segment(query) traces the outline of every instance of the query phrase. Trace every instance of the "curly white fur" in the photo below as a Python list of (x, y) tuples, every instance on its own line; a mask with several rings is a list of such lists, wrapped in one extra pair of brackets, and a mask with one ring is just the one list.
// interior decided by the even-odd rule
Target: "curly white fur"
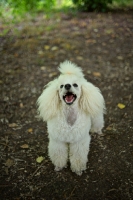
[(38, 109), (40, 116), (43, 120), (47, 122), (49, 137), (49, 156), (57, 171), (67, 166), (68, 157), (70, 160), (71, 168), (73, 172), (78, 173), (76, 174), (81, 175), (83, 170), (85, 170), (87, 162), (90, 143), (91, 137), (90, 139), (89, 131), (92, 130), (95, 132), (100, 133), (104, 125), (104, 121), (103, 116), (105, 109), (105, 105), (103, 97), (99, 89), (85, 79), (82, 70), (74, 64), (68, 61), (66, 61), (62, 63), (61, 62), (59, 70), (61, 73), (59, 77), (48, 84), (41, 95), (38, 99)]

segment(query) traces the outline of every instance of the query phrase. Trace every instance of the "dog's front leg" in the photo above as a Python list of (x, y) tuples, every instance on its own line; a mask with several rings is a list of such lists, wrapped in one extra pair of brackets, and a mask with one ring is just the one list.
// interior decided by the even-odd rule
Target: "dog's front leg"
[(66, 167), (68, 158), (68, 145), (66, 143), (54, 140), (50, 138), (49, 143), (48, 149), (49, 153), (49, 156), (51, 160), (55, 167), (55, 171), (59, 171), (63, 168)]
[(86, 136), (83, 140), (82, 140), (75, 143), (71, 143), (70, 146), (70, 152), (68, 153), (70, 153), (69, 157), (70, 155), (71, 170), (77, 174), (77, 175), (81, 175), (82, 173), (82, 171), (86, 170), (86, 166), (88, 159), (88, 155), (90, 143), (91, 138), (88, 132)]
[(100, 114), (95, 117), (94, 117), (90, 120), (92, 120), (91, 132), (95, 132), (99, 134), (102, 134), (102, 129), (104, 126), (104, 120), (103, 113), (100, 113)]

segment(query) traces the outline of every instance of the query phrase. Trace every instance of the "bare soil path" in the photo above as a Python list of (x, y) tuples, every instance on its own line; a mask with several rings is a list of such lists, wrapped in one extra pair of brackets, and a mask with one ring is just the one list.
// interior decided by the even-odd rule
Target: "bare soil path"
[[(4, 200), (36, 199), (43, 200), (57, 200), (61, 199), (72, 200), (129, 200), (133, 199), (133, 16), (131, 12), (116, 13), (103, 14), (89, 13), (80, 13), (74, 16), (72, 15), (58, 13), (50, 17), (41, 15), (30, 20), (28, 19), (15, 25), (10, 25), (10, 31), (5, 35), (0, 37), (0, 141), (0, 197)], [(78, 176), (71, 171), (69, 166), (58, 173), (54, 171), (54, 167), (50, 161), (47, 154), (47, 146), (48, 142), (46, 124), (36, 118), (36, 100), (41, 93), (45, 84), (57, 76), (59, 63), (67, 59), (82, 67), (88, 80), (100, 88), (106, 101), (107, 111), (105, 118), (105, 126), (102, 137), (92, 133), (92, 139), (89, 157), (88, 168), (82, 176)], [(0, 22), (0, 30), (3, 32), (9, 25)], [(40, 164), (35, 160), (41, 156), (45, 158)], [(126, 107), (121, 110), (121, 104)], [(118, 103), (121, 103), (119, 108)]]

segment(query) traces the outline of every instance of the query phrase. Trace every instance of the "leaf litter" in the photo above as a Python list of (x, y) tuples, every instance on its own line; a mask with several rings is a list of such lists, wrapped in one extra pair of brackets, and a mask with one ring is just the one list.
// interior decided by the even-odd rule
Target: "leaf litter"
[[(0, 148), (1, 152), (0, 173), (0, 192), (3, 199), (35, 199), (89, 199), (119, 199), (123, 200), (128, 199), (132, 199), (133, 194), (132, 183), (133, 172), (132, 168), (133, 164), (133, 103), (132, 83), (133, 71), (132, 67), (133, 59), (133, 53), (132, 49), (133, 39), (133, 21), (131, 11), (126, 12), (104, 13), (80, 13), (74, 16), (71, 14), (64, 17), (58, 13), (49, 19), (44, 18), (41, 14), (32, 20), (23, 21), (13, 25), (8, 33), (0, 38), (0, 92), (1, 96), (0, 119)], [(87, 169), (80, 178), (70, 171), (70, 162), (66, 168), (59, 172), (54, 172), (54, 167), (48, 156), (48, 137), (46, 123), (37, 120), (36, 101), (38, 97), (47, 83), (55, 78), (58, 74), (57, 68), (60, 62), (67, 59), (70, 60), (83, 68), (85, 74), (85, 78), (98, 87), (99, 87), (105, 99), (107, 110), (105, 117), (105, 125), (102, 136), (98, 136), (96, 133), (91, 134), (91, 144), (88, 159)], [(15, 28), (20, 30), (18, 35), (14, 32)], [(118, 107), (118, 102), (122, 104), (121, 108)], [(7, 28), (2, 21), (1, 26)]]

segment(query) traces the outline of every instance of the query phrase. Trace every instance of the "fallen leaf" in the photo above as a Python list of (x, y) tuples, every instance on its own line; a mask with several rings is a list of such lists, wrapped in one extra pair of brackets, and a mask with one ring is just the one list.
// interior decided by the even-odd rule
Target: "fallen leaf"
[(102, 76), (101, 75), (101, 73), (99, 72), (93, 72), (93, 76), (98, 77)]
[(32, 133), (33, 131), (32, 127), (31, 129), (30, 127), (28, 130), (29, 133)]
[(43, 55), (45, 53), (41, 50), (39, 51), (38, 52), (39, 55)]
[(6, 164), (5, 162), (5, 167), (6, 165), (9, 169), (14, 163), (15, 162), (11, 159), (7, 159)]
[(24, 107), (23, 103), (20, 103), (20, 108), (23, 108)]
[(29, 147), (29, 145), (27, 144), (22, 144), (24, 145), (19, 146), (24, 149), (28, 149)]
[(45, 50), (49, 50), (50, 48), (50, 46), (46, 45), (44, 47)]
[(123, 57), (121, 56), (117, 56), (118, 61), (119, 60), (123, 60)]
[(18, 126), (16, 123), (14, 123), (7, 125), (11, 128), (14, 128)]
[(92, 39), (89, 39), (85, 41), (88, 43), (96, 43), (96, 40)]
[(110, 34), (114, 33), (114, 30), (112, 29), (109, 29), (105, 30), (105, 32), (106, 34)]
[(61, 45), (63, 46), (63, 47), (68, 50), (72, 49), (72, 46), (70, 44), (66, 43)]
[(125, 108), (125, 105), (121, 103), (118, 103), (117, 107), (118, 105), (118, 108), (123, 109)]
[(118, 190), (114, 188), (113, 188), (108, 191), (109, 192)]
[(89, 70), (86, 72), (89, 74), (91, 74), (91, 71)]
[(13, 55), (16, 57), (18, 57), (18, 54), (16, 53)]
[(50, 73), (49, 76), (50, 78), (57, 75), (57, 72), (52, 72), (54, 73)]
[(79, 56), (77, 56), (77, 60), (83, 60), (83, 57)]
[(95, 28), (94, 31), (96, 34), (98, 31), (98, 29)]
[(105, 129), (108, 130), (110, 130), (108, 131), (112, 130), (112, 127), (109, 126)]
[(47, 69), (46, 68), (45, 66), (41, 66), (41, 70), (43, 71)]
[(58, 49), (58, 47), (57, 46), (54, 46), (50, 49), (53, 51), (59, 50)]
[(45, 159), (41, 156), (37, 158), (36, 161), (38, 163), (40, 163)]
[(83, 27), (85, 27), (89, 25), (87, 23), (83, 21), (80, 26)]

